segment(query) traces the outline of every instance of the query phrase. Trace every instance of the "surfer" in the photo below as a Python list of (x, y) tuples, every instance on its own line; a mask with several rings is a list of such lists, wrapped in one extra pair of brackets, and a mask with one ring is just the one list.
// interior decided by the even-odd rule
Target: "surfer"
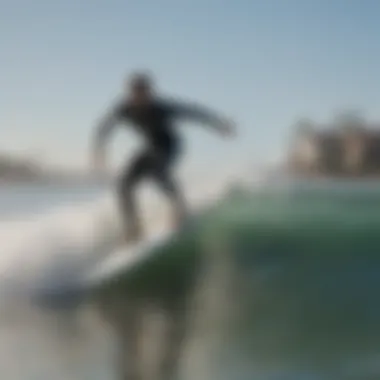
[(224, 136), (232, 136), (234, 132), (233, 123), (200, 106), (168, 100), (156, 95), (154, 81), (150, 75), (145, 73), (135, 73), (126, 83), (126, 93), (123, 97), (98, 124), (96, 128), (94, 147), (94, 159), (97, 170), (105, 171), (105, 145), (111, 131), (120, 123), (127, 123), (144, 138), (145, 146), (134, 158), (131, 163), (123, 172), (119, 181), (118, 192), (122, 214), (126, 225), (126, 237), (128, 241), (141, 239), (142, 233), (142, 228), (136, 209), (136, 204), (134, 196), (136, 186), (141, 180), (149, 177), (154, 179), (172, 203), (174, 212), (174, 224), (179, 225), (186, 216), (187, 207), (183, 194), (173, 176), (173, 167), (177, 161), (181, 152), (181, 140), (174, 127), (174, 120), (184, 118), (203, 122), (213, 127)]

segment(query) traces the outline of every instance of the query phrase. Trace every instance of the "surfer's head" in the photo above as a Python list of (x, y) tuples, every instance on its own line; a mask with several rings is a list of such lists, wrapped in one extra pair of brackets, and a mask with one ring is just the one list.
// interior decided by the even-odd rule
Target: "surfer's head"
[(129, 95), (131, 101), (137, 103), (144, 103), (148, 102), (152, 99), (154, 90), (154, 82), (152, 77), (149, 73), (145, 72), (139, 72), (131, 75), (127, 82), (127, 91)]

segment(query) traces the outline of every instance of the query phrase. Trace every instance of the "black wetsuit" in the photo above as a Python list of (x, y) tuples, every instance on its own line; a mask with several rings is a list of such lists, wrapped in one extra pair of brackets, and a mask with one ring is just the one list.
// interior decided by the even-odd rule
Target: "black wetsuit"
[(123, 212), (128, 221), (135, 220), (137, 216), (135, 208), (134, 193), (135, 186), (144, 178), (153, 178), (169, 198), (177, 203), (178, 207), (184, 207), (183, 197), (172, 175), (172, 169), (181, 151), (181, 142), (174, 125), (175, 119), (180, 118), (194, 119), (216, 125), (221, 122), (219, 118), (207, 110), (196, 106), (157, 99), (146, 105), (140, 106), (127, 103), (121, 103), (113, 110), (113, 116), (117, 122), (125, 122), (136, 130), (145, 139), (145, 148), (134, 157), (131, 164), (124, 170), (120, 179), (119, 192)]

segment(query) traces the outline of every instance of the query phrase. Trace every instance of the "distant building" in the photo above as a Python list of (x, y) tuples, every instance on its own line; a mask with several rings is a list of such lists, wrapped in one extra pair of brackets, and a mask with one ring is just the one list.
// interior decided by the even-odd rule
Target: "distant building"
[(297, 125), (297, 129), (292, 137), (288, 159), (288, 165), (291, 171), (296, 174), (310, 176), (337, 176), (341, 177), (376, 176), (380, 175), (380, 125), (372, 125), (361, 122), (356, 124), (351, 122), (340, 125), (333, 124), (329, 126), (318, 126), (310, 122), (302, 122)]

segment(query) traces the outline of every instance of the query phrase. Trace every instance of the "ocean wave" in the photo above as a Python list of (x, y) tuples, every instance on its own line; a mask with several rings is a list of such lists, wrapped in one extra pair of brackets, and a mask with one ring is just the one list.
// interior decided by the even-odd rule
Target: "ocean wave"
[(117, 233), (120, 223), (113, 199), (110, 194), (105, 194), (95, 201), (74, 205), (57, 207), (49, 212), (44, 214), (0, 223), (0, 239), (1, 243), (0, 268), (0, 286), (2, 295), (20, 293), (31, 289), (48, 276), (56, 283), (69, 281), (74, 273), (74, 268), (83, 267), (83, 263), (91, 258), (95, 248), (103, 244)]
[[(77, 289), (77, 282), (81, 281), (86, 271), (102, 259), (121, 236), (122, 230), (121, 216), (117, 207), (116, 200), (112, 192), (107, 192), (95, 200), (56, 207), (45, 213), (0, 222), (0, 297), (31, 296), (54, 295), (58, 292), (67, 292), (70, 287)], [(154, 231), (162, 230), (169, 216), (168, 209), (151, 193), (145, 192), (140, 200), (142, 204), (143, 221), (150, 233)], [(219, 192), (219, 186), (205, 186), (189, 194), (188, 200), (194, 208), (211, 203), (216, 200)]]

